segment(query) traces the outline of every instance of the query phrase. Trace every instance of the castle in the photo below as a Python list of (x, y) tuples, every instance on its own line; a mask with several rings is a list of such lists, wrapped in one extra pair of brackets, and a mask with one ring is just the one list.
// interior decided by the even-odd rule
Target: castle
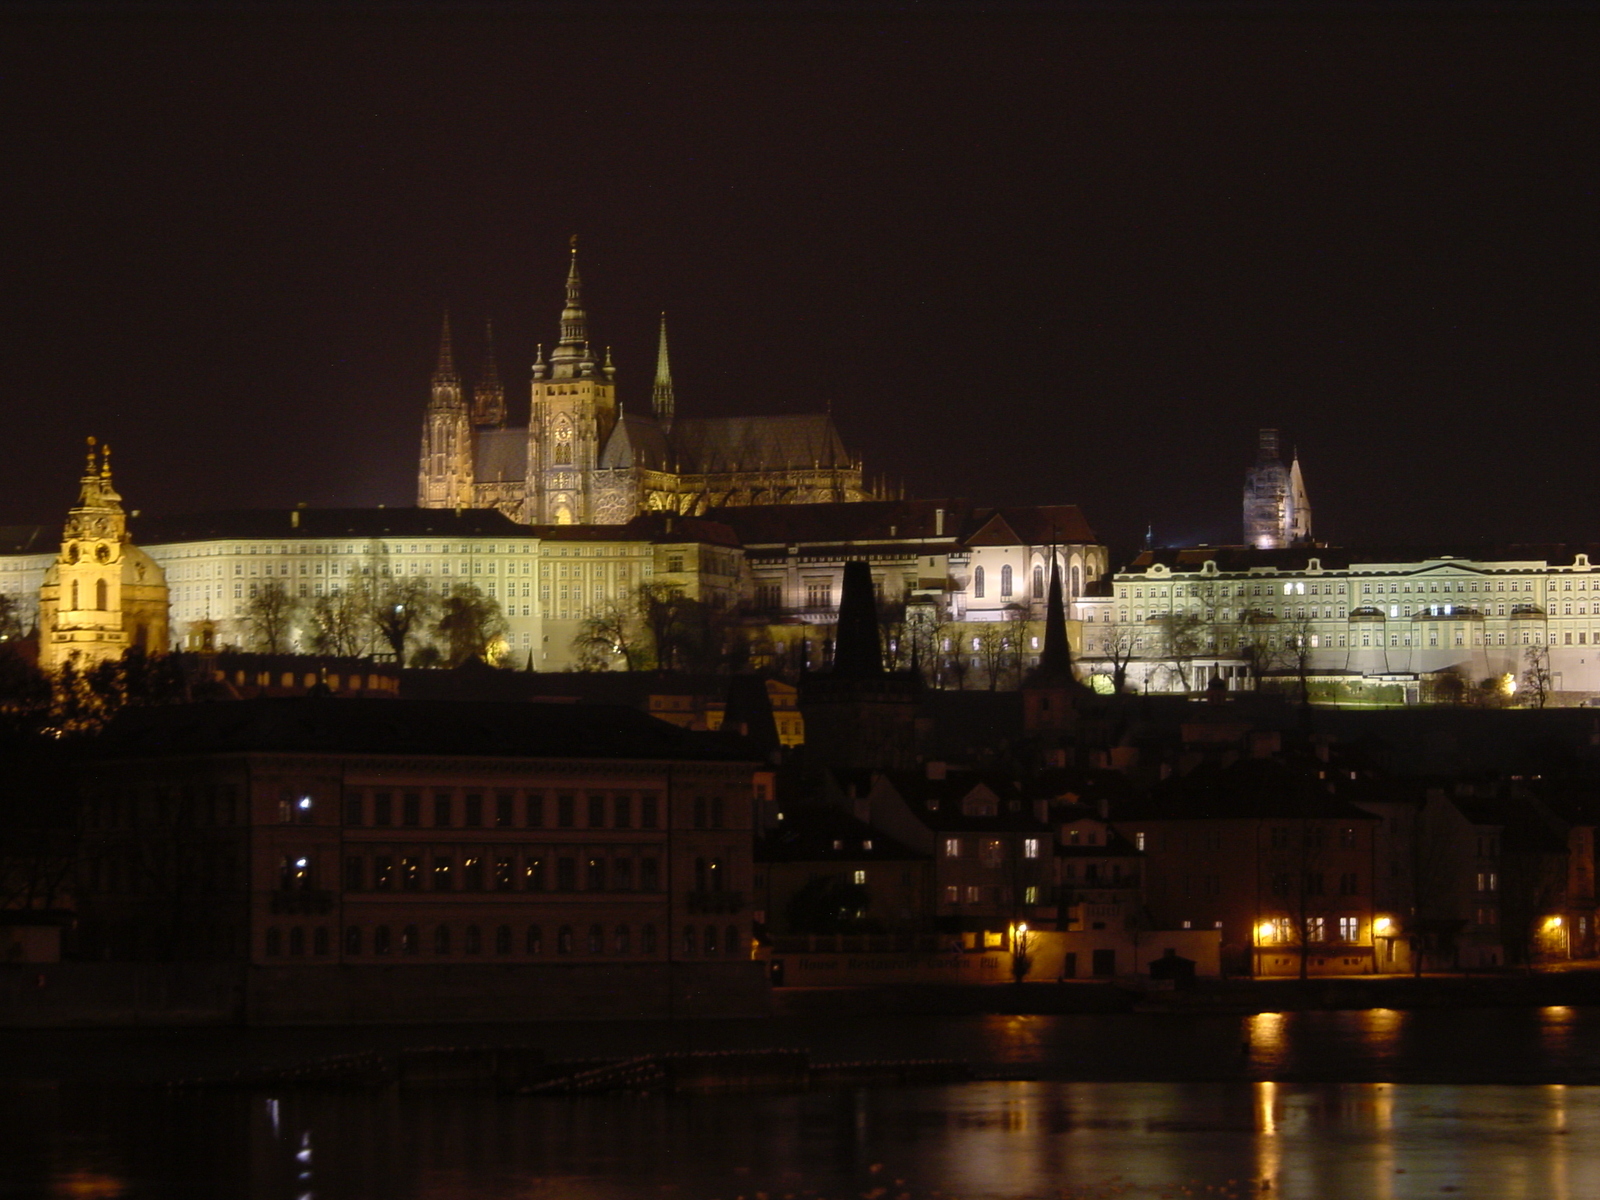
[(534, 525), (619, 525), (647, 511), (697, 515), (712, 507), (857, 501), (875, 498), (863, 488), (861, 464), (848, 453), (829, 414), (677, 419), (663, 316), (650, 411), (626, 411), (618, 398), (610, 350), (600, 359), (590, 347), (574, 243), (558, 340), (547, 362), (541, 345), (532, 368), (530, 416), (525, 426), (509, 424), (505, 395), (490, 346), (470, 406), (455, 366), (448, 316), (423, 427), (416, 503), (423, 508), (496, 509), (519, 523)]

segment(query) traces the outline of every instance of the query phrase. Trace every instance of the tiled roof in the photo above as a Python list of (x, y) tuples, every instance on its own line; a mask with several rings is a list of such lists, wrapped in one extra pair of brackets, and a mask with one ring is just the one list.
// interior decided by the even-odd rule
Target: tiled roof
[(527, 428), (481, 429), (475, 435), (474, 479), (478, 482), (518, 481), (526, 478), (528, 446)]
[(144, 546), (230, 538), (271, 538), (287, 540), (297, 538), (412, 536), (490, 536), (510, 538), (538, 536), (530, 527), (517, 524), (496, 510), (466, 510), (407, 508), (387, 508), (238, 510), (140, 519), (133, 528), (134, 541)]
[(667, 471), (670, 467), (670, 456), (667, 435), (653, 416), (625, 412), (619, 419), (599, 457), (598, 465), (601, 469), (640, 468), (653, 471)]
[(671, 442), (679, 470), (686, 473), (767, 472), (815, 468), (851, 468), (854, 464), (828, 414), (681, 419), (673, 423)]
[(981, 522), (980, 526), (961, 540), (968, 545), (1014, 545), (1047, 546), (1053, 543), (1093, 543), (1098, 540), (1079, 507), (1075, 505), (1051, 505), (1045, 506), (1011, 507), (979, 511), (974, 517)]
[(182, 754), (256, 752), (350, 753), (489, 756), (515, 758), (597, 758), (651, 760), (747, 761), (734, 740), (685, 730), (626, 707), (592, 705), (442, 701), (296, 698), (124, 709), (109, 727), (96, 751), (111, 758)]

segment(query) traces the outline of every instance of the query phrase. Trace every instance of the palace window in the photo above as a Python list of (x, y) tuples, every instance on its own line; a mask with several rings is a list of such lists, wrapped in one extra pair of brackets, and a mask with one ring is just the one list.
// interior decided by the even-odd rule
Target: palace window
[(975, 567), (973, 578), (973, 594), (975, 598), (983, 598), (985, 595), (985, 574), (982, 566)]

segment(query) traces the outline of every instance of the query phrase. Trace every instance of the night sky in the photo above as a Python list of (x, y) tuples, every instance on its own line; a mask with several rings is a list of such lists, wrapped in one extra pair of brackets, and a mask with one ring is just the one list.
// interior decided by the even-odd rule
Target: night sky
[(831, 410), (870, 476), (903, 480), (908, 492), (1000, 503), (1078, 502), (1120, 556), (1153, 524), (1157, 544), (1238, 540), (1241, 484), (1261, 424), (1299, 447), (1320, 538), (1338, 542), (1596, 539), (1600, 25), (1592, 8), (1542, 11), (998, 6), (983, 9), (638, 7), (610, 17), (544, 7), (199, 10), (195, 8), (12, 10), (0, 18), (5, 453), (0, 462), (0, 524), (60, 521), (73, 498), (85, 434), (110, 440), (126, 502), (148, 513), (251, 506), (411, 505), (421, 418), (443, 310), (456, 321), (458, 364), (473, 377), (484, 318), (493, 317), (507, 393), (525, 414), (533, 345), (555, 341), (569, 235), (578, 234), (592, 340), (613, 346), (624, 405), (647, 406), (658, 312), (667, 310), (680, 416)]

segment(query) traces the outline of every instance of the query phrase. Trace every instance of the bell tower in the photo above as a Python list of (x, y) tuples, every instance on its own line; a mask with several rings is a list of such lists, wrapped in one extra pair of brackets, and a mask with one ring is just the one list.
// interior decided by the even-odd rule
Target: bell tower
[(595, 471), (601, 450), (617, 422), (614, 376), (609, 350), (603, 362), (596, 359), (588, 340), (574, 235), (566, 285), (566, 303), (561, 316), (560, 338), (546, 363), (541, 346), (533, 368), (527, 467), (527, 500), (523, 520), (533, 524), (582, 524), (596, 521)]
[(91, 436), (78, 504), (69, 513), (58, 558), (47, 570), (40, 594), (40, 667), (54, 672), (75, 654), (84, 666), (120, 657), (129, 649), (160, 653), (167, 648), (168, 592), (163, 569), (129, 540), (126, 515), (112, 481), (109, 446), (99, 447)]

